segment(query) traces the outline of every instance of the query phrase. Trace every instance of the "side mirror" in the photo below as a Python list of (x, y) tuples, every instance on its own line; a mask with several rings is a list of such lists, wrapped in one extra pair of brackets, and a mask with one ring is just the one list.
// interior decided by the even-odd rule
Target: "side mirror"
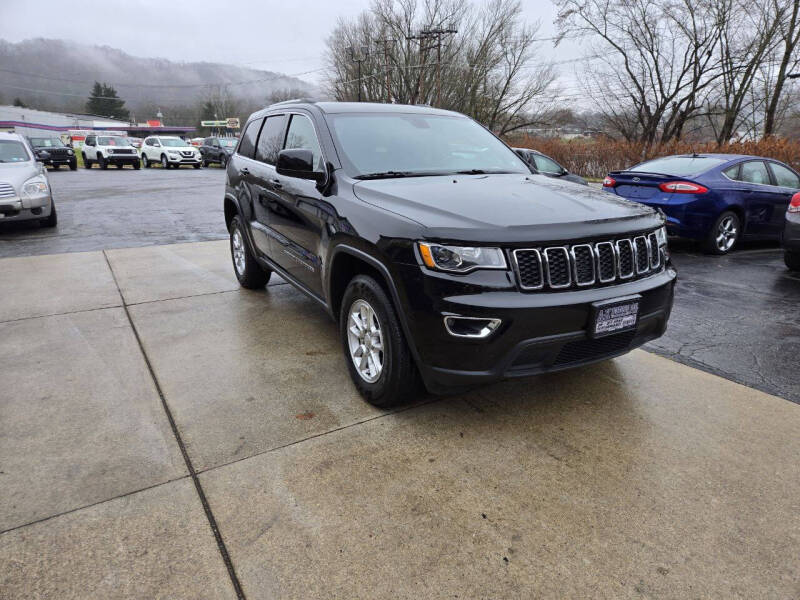
[(286, 149), (280, 151), (277, 158), (276, 169), (277, 173), (285, 176), (311, 180), (313, 180), (319, 183), (325, 180), (326, 174), (323, 172), (314, 171), (314, 159), (313, 152), (306, 149)]

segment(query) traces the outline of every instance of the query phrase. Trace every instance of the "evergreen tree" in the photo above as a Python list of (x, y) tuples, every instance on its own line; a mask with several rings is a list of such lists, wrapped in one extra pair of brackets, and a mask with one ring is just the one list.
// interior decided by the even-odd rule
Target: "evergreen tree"
[(86, 111), (92, 114), (125, 120), (130, 117), (129, 110), (124, 106), (125, 101), (118, 98), (117, 92), (113, 86), (102, 84), (96, 81), (93, 87), (86, 105)]
[(24, 108), (28, 108), (28, 106), (18, 97), (16, 97), (13, 102), (13, 106), (18, 107)]

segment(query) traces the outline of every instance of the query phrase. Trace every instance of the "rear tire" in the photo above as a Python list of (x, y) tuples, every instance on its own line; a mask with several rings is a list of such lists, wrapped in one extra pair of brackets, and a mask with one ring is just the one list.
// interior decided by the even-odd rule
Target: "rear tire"
[(200, 169), (201, 167), (201, 165), (199, 164), (194, 164), (193, 167), (195, 169)]
[(784, 255), (784, 260), (786, 265), (789, 270), (796, 271), (800, 271), (800, 252), (794, 251), (785, 250)]
[(741, 237), (741, 223), (737, 214), (731, 211), (724, 211), (717, 219), (711, 229), (705, 242), (705, 251), (711, 254), (722, 255), (727, 254), (735, 248)]
[(51, 165), (53, 170), (59, 170), (60, 166), (59, 164), (55, 164)]
[(357, 275), (349, 283), (342, 300), (339, 318), (340, 335), (348, 370), (355, 386), (364, 399), (376, 406), (384, 408), (415, 400), (420, 391), (420, 377), (392, 303), (384, 290), (376, 280), (366, 275)]
[(116, 163), (116, 167), (119, 169), (122, 169), (124, 165), (121, 163)]
[(231, 223), (230, 230), (230, 244), (232, 260), (235, 274), (241, 286), (248, 289), (259, 289), (264, 287), (270, 279), (271, 271), (263, 269), (252, 254), (246, 240), (243, 226), (240, 216), (235, 216)]
[(58, 222), (57, 215), (56, 207), (55, 202), (51, 200), (51, 211), (50, 215), (46, 218), (40, 220), (40, 224), (44, 227), (51, 228), (56, 227)]

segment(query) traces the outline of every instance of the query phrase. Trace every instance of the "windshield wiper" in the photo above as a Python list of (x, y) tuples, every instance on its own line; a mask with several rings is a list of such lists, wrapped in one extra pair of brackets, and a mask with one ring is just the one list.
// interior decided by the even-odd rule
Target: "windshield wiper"
[(455, 174), (476, 174), (474, 175), (483, 174), (510, 174), (515, 172), (501, 169), (479, 169), (475, 168), (475, 169), (464, 170), (456, 171)]
[(411, 177), (418, 177), (438, 174), (436, 173), (405, 171), (386, 171), (384, 172), (379, 172), (363, 174), (356, 176), (355, 179), (365, 180), (376, 179)]

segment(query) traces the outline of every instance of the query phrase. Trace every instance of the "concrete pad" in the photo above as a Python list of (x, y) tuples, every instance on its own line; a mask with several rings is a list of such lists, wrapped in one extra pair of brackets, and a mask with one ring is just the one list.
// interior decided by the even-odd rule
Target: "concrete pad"
[(183, 476), (188, 472), (123, 309), (111, 309), (0, 323), (0, 363), (3, 375), (0, 390), (0, 531)]
[(101, 308), (121, 305), (121, 300), (104, 256), (101, 251), (43, 256), (0, 259), (0, 322), (25, 318)]
[(89, 598), (140, 599), (163, 599), (236, 598), (232, 585), (191, 480), (184, 479), (0, 535), (0, 597), (6, 600), (25, 599), (83, 600)]
[(129, 309), (194, 465), (199, 471), (363, 420), (382, 413), (362, 400), (350, 381), (341, 349), (336, 326), (321, 307), (289, 285), (269, 286), (266, 291), (252, 292), (247, 290), (137, 305)]
[(643, 352), (636, 353), (588, 368), (501, 384), (378, 419), (203, 473), (201, 480), (248, 598), (790, 598), (800, 593), (800, 483), (797, 461), (800, 451), (800, 406)]
[[(240, 288), (232, 267), (228, 240), (109, 250), (106, 253), (127, 304), (131, 304), (235, 290)], [(269, 284), (285, 283), (278, 276), (273, 275)]]

